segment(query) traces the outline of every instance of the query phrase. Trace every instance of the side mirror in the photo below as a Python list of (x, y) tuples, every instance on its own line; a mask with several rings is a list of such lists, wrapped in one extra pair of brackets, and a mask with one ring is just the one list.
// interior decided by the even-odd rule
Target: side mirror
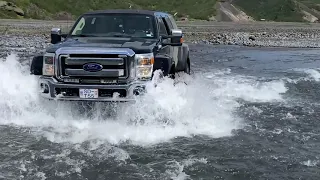
[(182, 45), (182, 41), (183, 35), (182, 30), (178, 29), (173, 29), (171, 33), (173, 37), (171, 39), (171, 43), (178, 45), (176, 46), (180, 46)]
[(52, 28), (51, 31), (51, 43), (54, 44), (61, 42), (61, 39), (62, 37), (65, 38), (69, 35), (67, 34), (63, 34), (61, 33), (61, 29), (59, 28)]
[(170, 39), (168, 38), (172, 39), (170, 41), (170, 43), (163, 43), (163, 45), (179, 46), (182, 46), (182, 41), (183, 35), (182, 30), (178, 29), (174, 29), (171, 31), (171, 35), (170, 36), (166, 36), (162, 38), (165, 39)]
[(51, 31), (51, 43), (54, 44), (61, 42), (61, 37), (62, 37), (61, 33), (61, 29), (59, 28), (52, 28)]

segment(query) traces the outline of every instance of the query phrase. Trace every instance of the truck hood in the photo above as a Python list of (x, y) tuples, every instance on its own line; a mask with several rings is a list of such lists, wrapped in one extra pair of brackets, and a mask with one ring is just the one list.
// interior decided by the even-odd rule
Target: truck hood
[(157, 41), (156, 39), (128, 38), (112, 38), (90, 37), (85, 37), (77, 38), (79, 37), (75, 38), (69, 38), (62, 42), (49, 46), (46, 50), (46, 52), (51, 53), (53, 53), (58, 49), (62, 47), (93, 47), (114, 48), (131, 48), (134, 52), (138, 54), (143, 53), (149, 53), (154, 51), (152, 50), (156, 47)]

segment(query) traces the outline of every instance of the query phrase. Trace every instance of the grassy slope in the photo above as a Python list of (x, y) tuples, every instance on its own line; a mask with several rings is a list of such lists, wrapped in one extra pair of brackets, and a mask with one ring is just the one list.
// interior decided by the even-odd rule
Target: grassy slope
[(235, 0), (233, 1), (236, 6), (240, 8), (249, 15), (258, 20), (261, 19), (265, 19), (271, 21), (303, 21), (303, 15), (300, 11), (299, 9), (294, 2), (295, 1), (289, 0)]
[[(199, 19), (207, 19), (216, 14), (214, 7), (215, 3), (221, 0), (163, 0), (159, 1), (143, 0), (67, 0), (5, 0), (14, 3), (25, 11), (26, 18), (43, 19), (56, 19), (58, 14), (62, 12), (67, 12), (73, 15), (73, 18), (75, 18), (84, 12), (98, 9), (127, 8), (131, 5), (135, 9), (146, 9), (166, 11), (172, 14), (177, 13), (178, 18), (188, 14), (190, 18)], [(320, 4), (320, 0), (232, 0), (233, 4), (257, 20), (262, 19), (273, 21), (303, 21), (303, 15), (300, 10), (300, 8), (293, 2), (297, 1), (301, 2), (310, 8), (320, 11), (320, 7), (316, 4)], [(6, 18), (10, 17), (17, 18), (13, 13), (5, 12), (0, 10), (0, 17), (4, 17)]]
[(320, 11), (320, 0), (298, 0), (303, 3), (310, 8), (312, 8), (318, 11)]
[(320, 11), (320, 0), (233, 0), (233, 4), (234, 4), (239, 8), (241, 9), (249, 15), (253, 17), (257, 20), (261, 19), (265, 19), (271, 21), (277, 21), (302, 22), (306, 21), (303, 18), (303, 13), (301, 12), (301, 8), (294, 2), (299, 2), (314, 10)]
[(8, 18), (17, 17), (17, 16), (14, 12), (10, 11), (12, 12), (8, 11), (1, 11), (0, 9), (0, 19), (1, 17), (4, 18)]
[(188, 14), (190, 18), (203, 19), (207, 19), (211, 16), (215, 14), (214, 7), (216, 0), (166, 0), (156, 1), (144, 0), (7, 0), (8, 2), (12, 2), (25, 11), (27, 18), (44, 19), (54, 19), (59, 12), (67, 12), (72, 14), (74, 18), (78, 16), (82, 13), (88, 11), (101, 9), (124, 8), (128, 8), (132, 4), (132, 8), (145, 9), (154, 9), (168, 12), (173, 14), (178, 12), (177, 16), (182, 16)]

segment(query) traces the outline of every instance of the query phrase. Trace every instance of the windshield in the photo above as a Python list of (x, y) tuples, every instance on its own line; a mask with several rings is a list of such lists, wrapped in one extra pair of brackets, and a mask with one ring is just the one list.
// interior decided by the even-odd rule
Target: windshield
[(149, 38), (155, 38), (155, 24), (153, 16), (138, 14), (96, 14), (94, 15), (86, 15), (82, 16), (71, 31), (71, 36), (84, 37), (128, 37)]

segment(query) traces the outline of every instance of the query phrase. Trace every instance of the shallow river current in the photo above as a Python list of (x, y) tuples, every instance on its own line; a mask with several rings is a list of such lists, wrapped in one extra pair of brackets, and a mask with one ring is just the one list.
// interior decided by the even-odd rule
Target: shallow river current
[(37, 81), (36, 77), (29, 75), (29, 66), (21, 64), (18, 56), (12, 54), (4, 58), (0, 63), (0, 179), (13, 180), (20, 179), (35, 180), (39, 179), (58, 180), (77, 179), (81, 180), (154, 179), (226, 179), (230, 180), (269, 179), (320, 179), (320, 125), (319, 121), (320, 111), (320, 49), (255, 48), (228, 46), (190, 45), (193, 75), (189, 77), (182, 75), (177, 80), (188, 82), (173, 86), (170, 80), (161, 81), (156, 88), (149, 86), (149, 94), (138, 100), (136, 104), (97, 104), (88, 114), (71, 103), (62, 103), (48, 102), (38, 98), (36, 86)]

